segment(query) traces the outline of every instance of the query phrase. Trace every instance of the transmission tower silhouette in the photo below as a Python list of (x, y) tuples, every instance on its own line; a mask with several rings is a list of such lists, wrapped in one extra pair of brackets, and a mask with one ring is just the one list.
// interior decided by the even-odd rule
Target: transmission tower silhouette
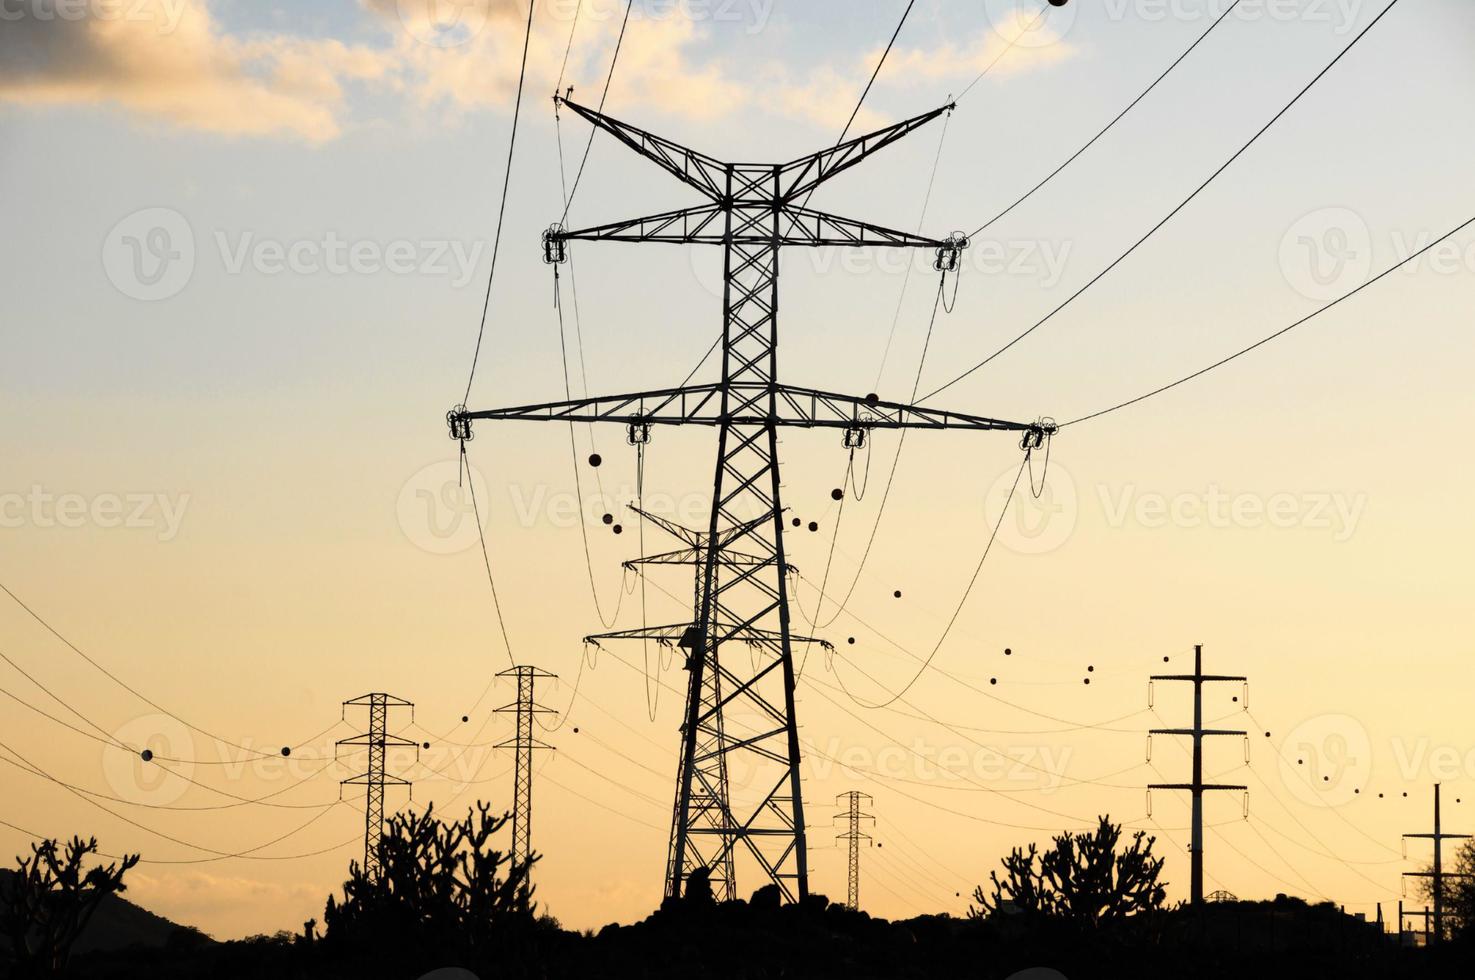
[(1192, 782), (1149, 784), (1149, 791), (1156, 789), (1189, 791), (1192, 795), (1192, 822), (1190, 853), (1191, 866), (1190, 903), (1199, 907), (1204, 901), (1204, 864), (1203, 793), (1216, 791), (1247, 790), (1245, 785), (1203, 783), (1203, 737), (1235, 735), (1247, 738), (1247, 733), (1241, 730), (1207, 729), (1203, 727), (1202, 696), (1204, 684), (1222, 682), (1247, 682), (1246, 676), (1204, 675), (1202, 667), (1202, 645), (1195, 645), (1195, 665), (1193, 674), (1167, 675), (1152, 675), (1151, 681), (1183, 681), (1193, 683), (1193, 728), (1156, 728), (1149, 731), (1149, 761), (1151, 735), (1159, 734), (1192, 737)]
[(872, 840), (871, 836), (862, 832), (860, 828), (862, 819), (874, 822), (874, 815), (862, 812), (862, 805), (874, 805), (874, 799), (868, 794), (853, 790), (835, 797), (837, 801), (845, 801), (845, 811), (836, 815), (836, 819), (847, 819), (847, 831), (837, 835), (837, 840), (848, 842), (848, 873), (847, 906), (855, 911), (859, 909), (860, 874), (859, 845), (863, 839), (869, 847)]
[[(951, 104), (783, 164), (726, 163), (560, 97), (554, 101), (648, 160), (706, 199), (699, 205), (572, 231), (555, 225), (542, 236), (545, 262), (562, 263), (573, 240), (722, 246), (724, 276), (720, 382), (481, 411), (456, 406), (447, 415), (452, 439), (469, 439), (473, 420), (617, 422), (626, 426), (631, 443), (646, 444), (654, 425), (705, 425), (717, 428), (717, 454), (709, 523), (700, 550), (696, 621), (685, 645), (689, 682), (664, 892), (677, 897), (692, 870), (724, 868), (740, 849), (790, 901), (809, 893), (798, 732), (795, 714), (793, 645), (808, 641), (791, 633), (777, 430), (788, 427), (842, 429), (846, 445), (860, 445), (872, 429), (962, 429), (1020, 431), (1031, 444), (1039, 444), (1054, 425), (1010, 422), (923, 407), (791, 386), (777, 378), (779, 254), (784, 247), (867, 246), (935, 249), (938, 271), (956, 271), (967, 237), (930, 238), (813, 210), (798, 202), (820, 185), (948, 111)], [(729, 731), (724, 719), (735, 714), (753, 719), (754, 732), (740, 737)], [(729, 778), (736, 762), (749, 777), (739, 788)], [(741, 656), (722, 657), (725, 645), (745, 646)], [(754, 559), (729, 560), (740, 546)]]
[[(1433, 862), (1431, 871), (1419, 872), (1403, 872), (1403, 878), (1426, 878), (1432, 881), (1432, 913), (1426, 912), (1422, 914), (1432, 915), (1432, 929), (1427, 932), (1432, 942), (1439, 943), (1445, 938), (1444, 921), (1445, 878), (1471, 878), (1471, 874), (1445, 871), (1443, 867), (1442, 843), (1446, 840), (1462, 840), (1471, 838), (1468, 834), (1443, 833), (1441, 827), (1440, 783), (1434, 784), (1434, 813), (1433, 832), (1404, 834), (1403, 839), (1427, 839), (1433, 842)], [(1414, 916), (1421, 913), (1407, 913)]]
[(536, 714), (557, 712), (537, 704), (535, 698), (536, 680), (556, 678), (555, 675), (530, 666), (517, 666), (496, 675), (515, 678), (517, 686), (517, 697), (514, 702), (497, 709), (495, 713), (511, 713), (515, 715), (515, 734), (513, 738), (497, 744), (497, 748), (515, 748), (514, 801), (512, 827), (513, 842), (511, 856), (514, 866), (526, 867), (531, 858), (533, 753), (538, 750), (550, 750), (554, 747), (535, 738), (533, 729)]
[(415, 748), (418, 756), (419, 743), (386, 733), (389, 710), (396, 708), (409, 708), (413, 719), (413, 703), (384, 693), (372, 693), (344, 702), (342, 708), (345, 719), (348, 707), (367, 708), (367, 732), (336, 742), (337, 747), (349, 746), (367, 748), (368, 760), (365, 772), (341, 781), (340, 785), (361, 785), (366, 787), (364, 860), (363, 866), (366, 876), (376, 880), (382, 871), (378, 845), (383, 837), (385, 786), (411, 786), (410, 781), (386, 772), (387, 750), (391, 748)]
[[(610, 632), (585, 637), (584, 642), (599, 646), (602, 641), (638, 639), (681, 648), (688, 657), (697, 646), (703, 580), (701, 572), (708, 554), (708, 534), (631, 505), (630, 511), (678, 540), (681, 548), (640, 557), (621, 563), (625, 569), (644, 575), (646, 566), (694, 566), (693, 616), (691, 622)], [(710, 726), (698, 734), (696, 780), (691, 803), (693, 815), (690, 833), (711, 835), (730, 843), (734, 830), (727, 822), (730, 813), (724, 803), (729, 797), (727, 753), (718, 749), (727, 743), (729, 725), (721, 712), (717, 712)], [(732, 846), (721, 847), (714, 863), (707, 868), (713, 893), (722, 901), (737, 898)], [(763, 565), (764, 558), (724, 547), (717, 550), (724, 568), (730, 575)], [(718, 671), (706, 671), (703, 678), (709, 689), (705, 699), (713, 703), (721, 703), (722, 681)], [(683, 854), (673, 849), (668, 853), (667, 880), (676, 873)], [(795, 636), (794, 642), (814, 642), (826, 649), (834, 649), (827, 641)], [(743, 531), (743, 525), (723, 532), (729, 535)], [(797, 573), (797, 567), (789, 565), (790, 572)]]

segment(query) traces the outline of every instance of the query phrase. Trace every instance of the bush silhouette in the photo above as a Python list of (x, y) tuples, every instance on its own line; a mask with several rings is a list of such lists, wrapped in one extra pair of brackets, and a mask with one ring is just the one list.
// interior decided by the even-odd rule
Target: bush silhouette
[(1127, 849), (1117, 851), (1123, 829), (1102, 816), (1094, 833), (1056, 835), (1051, 848), (1041, 854), (1033, 843), (1024, 852), (1017, 847), (1002, 862), (1006, 874), (1002, 880), (996, 872), (990, 872), (992, 895), (985, 894), (983, 887), (976, 887), (968, 916), (978, 919), (1011, 914), (1042, 916), (1093, 929), (1108, 927), (1134, 916), (1162, 909), (1165, 898), (1164, 886), (1158, 881), (1164, 861), (1151, 855), (1155, 839), (1138, 830)]
[(0, 929), (8, 939), (16, 977), (59, 975), (66, 965), (73, 944), (85, 928), (104, 897), (127, 890), (122, 878), (139, 860), (139, 855), (124, 855), (120, 862), (96, 866), (83, 872), (84, 859), (97, 852), (97, 839), (74, 837), (63, 846), (52, 838), (33, 845), (31, 858), (17, 858), (18, 870), (0, 890)]

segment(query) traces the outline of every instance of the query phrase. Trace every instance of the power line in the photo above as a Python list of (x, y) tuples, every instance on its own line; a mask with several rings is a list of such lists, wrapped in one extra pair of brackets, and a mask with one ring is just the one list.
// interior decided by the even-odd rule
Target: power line
[(486, 326), (505, 213), (517, 135), (534, 11), (536, 0), (529, 0), (526, 28), (517, 87), (501, 196), (494, 238), (487, 285), (474, 352), (465, 393), (462, 399), (463, 404), (469, 400)]
[(1241, 0), (1233, 0), (1202, 34), (1185, 50), (1134, 99), (1091, 138), (1053, 170), (1016, 200), (970, 234), (970, 238), (977, 236), (1007, 215), (1051, 181), (1099, 140), (1161, 83), (1181, 62), (1187, 58), (1239, 4)]
[[(598, 110), (602, 114), (619, 56), (634, 0), (628, 0), (622, 21), (599, 103)], [(577, 192), (587, 163), (594, 138), (598, 130), (594, 127), (590, 133), (571, 189), (566, 197), (560, 224), (566, 222), (573, 199)], [(555, 116), (558, 108), (555, 102)]]
[(1164, 217), (1115, 259), (1041, 319), (984, 359), (920, 399), (923, 403), (970, 376), (1012, 348), (1067, 307), (1077, 298), (1112, 271), (1179, 213), (1250, 148), (1266, 132), (1281, 118), (1365, 36), (1400, 0), (1390, 0), (1387, 6), (1367, 25), (1279, 111), (1215, 171)]
[(1375, 276), (1309, 314), (1244, 348), (1190, 374), (1123, 402), (1062, 424), (1060, 428), (1095, 419), (1133, 405), (1196, 379), (1273, 341), (1361, 292), (1396, 271), (1419, 258), (1427, 252), (1475, 223), (1475, 215), (1451, 230)]

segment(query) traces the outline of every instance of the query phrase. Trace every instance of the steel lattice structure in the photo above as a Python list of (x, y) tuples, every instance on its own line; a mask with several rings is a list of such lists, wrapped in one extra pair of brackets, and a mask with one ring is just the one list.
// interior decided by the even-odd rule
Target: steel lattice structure
[(516, 666), (496, 676), (516, 678), (517, 697), (514, 702), (497, 709), (495, 713), (511, 713), (515, 715), (515, 737), (497, 744), (496, 748), (515, 748), (514, 804), (512, 815), (512, 843), (511, 856), (514, 866), (526, 867), (531, 859), (532, 797), (532, 760), (534, 751), (554, 748), (535, 737), (533, 727), (535, 715), (542, 713), (553, 714), (553, 710), (538, 705), (535, 700), (535, 686), (538, 679), (553, 679), (554, 675), (530, 666)]
[(865, 841), (869, 847), (872, 840), (871, 836), (861, 831), (861, 821), (866, 820), (874, 821), (874, 815), (862, 812), (862, 805), (874, 805), (874, 799), (868, 794), (853, 790), (836, 797), (837, 802), (844, 800), (846, 811), (836, 816), (847, 820), (847, 831), (837, 835), (837, 840), (847, 842), (848, 848), (848, 873), (847, 906), (853, 910), (859, 910), (860, 874), (859, 851), (860, 842)]
[(370, 879), (377, 879), (382, 871), (378, 845), (383, 837), (385, 786), (409, 786), (411, 781), (386, 773), (386, 757), (388, 748), (414, 748), (418, 752), (418, 743), (386, 733), (388, 713), (393, 708), (410, 708), (413, 716), (413, 703), (384, 693), (371, 693), (343, 703), (345, 716), (347, 707), (365, 707), (368, 713), (368, 730), (363, 734), (337, 741), (336, 746), (366, 747), (368, 758), (365, 772), (341, 781), (341, 785), (362, 785), (366, 787), (365, 814), (364, 872)]
[[(941, 269), (955, 269), (966, 238), (934, 239), (809, 209), (797, 203), (821, 184), (950, 110), (948, 105), (784, 164), (726, 163), (559, 97), (556, 102), (652, 162), (706, 199), (697, 206), (570, 231), (556, 226), (544, 234), (544, 258), (561, 263), (572, 240), (720, 245), (724, 252), (723, 327), (719, 383), (481, 411), (459, 406), (448, 414), (452, 439), (469, 439), (473, 420), (620, 422), (628, 426), (633, 441), (647, 440), (652, 425), (708, 425), (716, 428), (718, 443), (709, 526), (705, 534), (688, 540), (681, 556), (699, 555), (695, 623), (665, 629), (686, 641), (687, 700), (665, 885), (666, 896), (680, 895), (687, 875), (699, 868), (728, 878), (734, 851), (746, 852), (789, 901), (809, 892), (798, 737), (794, 705), (795, 676), (789, 602), (777, 442), (780, 427), (844, 429), (847, 444), (856, 444), (873, 428), (914, 428), (1020, 432), (1037, 443), (1052, 425), (1013, 422), (789, 386), (779, 381), (777, 364), (779, 255), (787, 247), (856, 246), (934, 249)], [(742, 800), (727, 776), (736, 762), (747, 776)], [(735, 732), (733, 717), (742, 715), (748, 728)]]

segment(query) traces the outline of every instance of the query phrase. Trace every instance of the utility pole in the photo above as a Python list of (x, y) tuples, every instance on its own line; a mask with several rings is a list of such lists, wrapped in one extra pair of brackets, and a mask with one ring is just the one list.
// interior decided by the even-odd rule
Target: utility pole
[(1246, 676), (1204, 675), (1202, 665), (1202, 645), (1195, 645), (1195, 667), (1192, 675), (1153, 675), (1151, 681), (1184, 681), (1193, 683), (1193, 728), (1171, 728), (1151, 729), (1149, 733), (1192, 737), (1192, 777), (1190, 783), (1166, 783), (1149, 785), (1149, 789), (1181, 790), (1190, 792), (1192, 801), (1191, 872), (1190, 892), (1192, 905), (1201, 906), (1204, 899), (1204, 869), (1203, 796), (1205, 792), (1232, 790), (1246, 791), (1245, 785), (1207, 784), (1203, 782), (1203, 737), (1234, 735), (1246, 737), (1247, 733), (1241, 730), (1207, 729), (1203, 727), (1202, 695), (1204, 684), (1220, 682), (1246, 682)]
[(349, 706), (366, 708), (368, 713), (368, 732), (337, 741), (336, 746), (366, 747), (369, 753), (366, 772), (341, 781), (341, 785), (362, 785), (366, 787), (365, 816), (364, 872), (371, 880), (377, 880), (383, 870), (379, 855), (379, 844), (383, 836), (385, 787), (389, 785), (410, 787), (410, 781), (386, 773), (386, 755), (389, 748), (416, 748), (418, 758), (419, 743), (386, 733), (389, 710), (396, 708), (409, 708), (413, 722), (413, 703), (384, 693), (370, 693), (343, 703), (343, 715)]
[[(631, 443), (644, 446), (654, 425), (706, 425), (717, 429), (717, 452), (710, 515), (699, 564), (698, 614), (686, 648), (687, 699), (664, 894), (678, 897), (689, 872), (723, 866), (733, 851), (744, 853), (791, 902), (808, 894), (808, 875), (794, 690), (795, 679), (788, 585), (777, 433), (783, 427), (842, 429), (846, 446), (860, 446), (874, 429), (949, 428), (1022, 433), (1026, 448), (1042, 445), (1053, 423), (1017, 423), (880, 400), (876, 394), (852, 396), (786, 385), (778, 377), (779, 253), (785, 247), (868, 246), (935, 250), (937, 270), (956, 272), (967, 237), (929, 238), (813, 210), (800, 203), (815, 188), (953, 108), (940, 108), (784, 164), (727, 163), (559, 97), (556, 102), (659, 167), (706, 199), (696, 206), (570, 231), (556, 225), (543, 235), (544, 260), (561, 264), (572, 240), (715, 245), (725, 253), (720, 382), (481, 411), (456, 406), (447, 416), (452, 439), (469, 439), (473, 420), (611, 422), (626, 425)], [(715, 754), (751, 773), (751, 793), (711, 780)], [(724, 716), (735, 712), (762, 720), (744, 737), (726, 737)], [(735, 565), (728, 555), (740, 545), (758, 558), (756, 564)]]
[(874, 821), (874, 816), (861, 811), (862, 805), (874, 805), (874, 799), (866, 793), (852, 790), (836, 797), (837, 801), (845, 800), (846, 811), (835, 817), (847, 819), (847, 830), (835, 839), (848, 842), (848, 879), (847, 906), (853, 910), (859, 910), (859, 890), (860, 882), (859, 859), (859, 844), (863, 839), (869, 847), (873, 838), (860, 830), (861, 820)]
[(514, 713), (516, 728), (514, 738), (498, 743), (495, 748), (513, 747), (515, 752), (514, 800), (511, 856), (514, 867), (526, 867), (531, 859), (532, 791), (532, 760), (534, 751), (554, 748), (534, 737), (533, 727), (535, 715), (557, 713), (552, 709), (538, 705), (535, 700), (535, 684), (538, 679), (552, 679), (555, 675), (530, 666), (516, 666), (500, 673), (497, 677), (514, 677), (517, 684), (517, 700), (494, 711), (498, 713)]
[(1445, 938), (1444, 925), (1444, 878), (1470, 878), (1470, 874), (1443, 871), (1442, 842), (1446, 840), (1460, 840), (1469, 839), (1469, 834), (1442, 833), (1441, 826), (1440, 784), (1436, 783), (1434, 787), (1434, 820), (1432, 833), (1420, 833), (1404, 834), (1403, 839), (1430, 839), (1433, 844), (1433, 861), (1432, 870), (1425, 872), (1403, 872), (1404, 877), (1432, 879), (1432, 932), (1428, 931), (1428, 918), (1431, 914), (1426, 909), (1426, 936), (1431, 936), (1433, 942), (1440, 942)]

